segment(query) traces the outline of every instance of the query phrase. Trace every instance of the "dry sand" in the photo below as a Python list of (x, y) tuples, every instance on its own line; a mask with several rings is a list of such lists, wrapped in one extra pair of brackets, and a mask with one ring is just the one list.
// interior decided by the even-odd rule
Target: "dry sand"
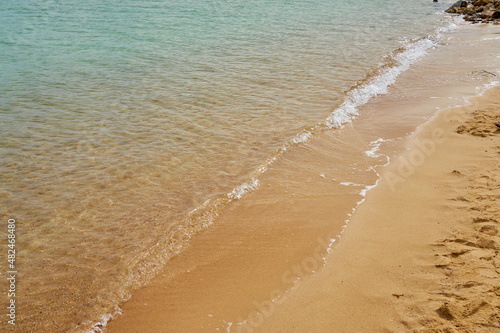
[[(439, 145), (434, 156), (421, 168), (423, 172), (433, 172), (432, 168), (436, 168), (437, 179), (434, 184), (441, 198), (439, 202), (440, 206), (432, 220), (445, 226), (445, 230), (436, 227), (436, 236), (428, 242), (415, 266), (420, 272), (415, 272), (417, 280), (407, 288), (408, 297), (404, 300), (399, 308), (401, 324), (420, 332), (500, 332), (500, 224), (500, 129), (493, 124), (500, 120), (500, 88), (495, 88), (482, 97), (474, 100), (473, 106), (447, 111), (431, 126), (435, 128), (442, 127), (446, 135), (446, 141)], [(433, 228), (427, 231), (433, 236)]]
[[(308, 237), (300, 223), (284, 225), (277, 221), (274, 226), (281, 234), (265, 229), (268, 224), (258, 224), (268, 218), (273, 193), (261, 194), (261, 200), (255, 199), (232, 208), (212, 230), (197, 237), (192, 247), (168, 264), (166, 270), (149, 286), (136, 293), (123, 307), (123, 315), (109, 322), (108, 332), (213, 332), (220, 331), (245, 332), (500, 332), (500, 225), (500, 131), (493, 123), (500, 120), (500, 88), (493, 88), (481, 97), (475, 98), (472, 105), (443, 111), (408, 140), (408, 150), (383, 170), (380, 184), (368, 193), (367, 200), (356, 210), (346, 231), (327, 256), (326, 264), (320, 269), (318, 263), (325, 254), (328, 238), (314, 241), (314, 232)], [(298, 199), (289, 198), (288, 206), (279, 209), (285, 221), (294, 215), (299, 222), (302, 217), (299, 210), (292, 208), (311, 204), (318, 205), (316, 220), (326, 220), (335, 212), (342, 216), (342, 203), (329, 211), (318, 208), (326, 201), (339, 198), (317, 196)], [(243, 226), (231, 223), (231, 218), (249, 209), (259, 214)], [(298, 262), (294, 262), (293, 257), (282, 257), (283, 248), (295, 249)], [(271, 279), (273, 271), (284, 272), (280, 279)], [(315, 228), (336, 234), (321, 223)], [(294, 286), (292, 279), (284, 277), (289, 273), (288, 277), (301, 277)], [(202, 259), (189, 254), (204, 252)], [(267, 245), (265, 252), (252, 248)]]

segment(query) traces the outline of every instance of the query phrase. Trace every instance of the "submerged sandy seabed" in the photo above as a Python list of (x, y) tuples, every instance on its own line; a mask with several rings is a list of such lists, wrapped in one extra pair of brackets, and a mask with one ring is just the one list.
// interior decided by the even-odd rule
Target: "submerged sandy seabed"
[[(468, 106), (445, 110), (407, 139), (407, 135), (438, 109), (463, 102), (459, 97), (474, 95), (474, 90), (464, 88), (480, 85), (481, 70), (495, 71), (483, 62), (470, 60), (466, 52), (476, 52), (472, 48), (454, 56), (455, 63), (437, 64), (438, 57), (429, 56), (401, 77), (388, 95), (374, 100), (363, 107), (360, 118), (341, 130), (319, 132), (307, 142), (283, 154), (259, 179), (259, 188), (218, 213), (215, 224), (194, 238), (189, 248), (170, 261), (151, 284), (135, 293), (129, 301), (122, 305), (123, 313), (107, 325), (107, 332), (316, 332), (433, 331), (499, 331), (499, 272), (498, 243), (500, 135), (494, 124), (500, 117), (500, 88), (494, 88)], [(468, 43), (473, 47), (480, 36), (485, 60), (491, 57), (498, 28), (477, 28), (475, 31), (449, 37), (462, 41), (456, 45), (450, 42), (448, 57)], [(440, 80), (443, 67), (447, 68), (448, 80)], [(404, 106), (405, 112), (396, 114)]]

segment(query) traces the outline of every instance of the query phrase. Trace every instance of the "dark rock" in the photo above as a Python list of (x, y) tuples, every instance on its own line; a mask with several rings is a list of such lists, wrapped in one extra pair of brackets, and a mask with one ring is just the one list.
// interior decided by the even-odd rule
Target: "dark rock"
[[(458, 8), (467, 7), (468, 4), (467, 1), (460, 0), (456, 2), (455, 2), (452, 6), (445, 11), (448, 13), (456, 13), (455, 9)], [(483, 1), (485, 0), (480, 0)]]
[(485, 23), (490, 22), (500, 22), (500, 0), (471, 0), (467, 1), (461, 0), (454, 3), (451, 7), (446, 10), (447, 13), (463, 15), (465, 20), (475, 23), (481, 22)]
[(493, 9), (489, 9), (487, 10), (482, 12), (481, 17), (484, 20), (492, 21), (493, 20), (500, 18), (500, 11)]

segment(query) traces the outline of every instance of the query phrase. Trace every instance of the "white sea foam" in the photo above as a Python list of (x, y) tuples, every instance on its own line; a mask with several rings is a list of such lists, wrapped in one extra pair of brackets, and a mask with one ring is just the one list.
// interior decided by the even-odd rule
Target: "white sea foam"
[(462, 24), (466, 21), (462, 19), (464, 18), (458, 17), (453, 17), (453, 22), (451, 22), (446, 26), (439, 28), (436, 32), (436, 36), (437, 38), (441, 37), (443, 33), (449, 32), (454, 30), (458, 28), (460, 26), (456, 23), (460, 23)]
[(292, 140), (293, 142), (297, 144), (306, 142), (312, 135), (312, 133), (310, 132), (303, 132), (293, 139)]
[(102, 316), (98, 322), (94, 323), (93, 327), (89, 330), (85, 332), (88, 333), (102, 333), (110, 320), (122, 314), (122, 309), (117, 306), (114, 311), (113, 313), (109, 313)]
[(367, 186), (362, 190), (361, 190), (359, 194), (363, 197), (366, 197), (367, 192), (373, 188), (377, 186), (378, 180), (375, 185)]
[(389, 86), (393, 84), (401, 73), (405, 71), (414, 63), (427, 54), (427, 50), (437, 44), (434, 40), (428, 37), (406, 45), (405, 50), (400, 53), (395, 55), (394, 58), (398, 65), (385, 69), (382, 73), (371, 80), (364, 86), (351, 90), (348, 94), (344, 103), (331, 114), (326, 120), (325, 124), (329, 128), (339, 127), (349, 122), (359, 114), (358, 107), (367, 103), (372, 98), (378, 95), (386, 94)]
[[(481, 96), (485, 91), (496, 86), (498, 86), (500, 85), (500, 81), (493, 81), (489, 83), (484, 85), (482, 88)], [(496, 71), (499, 73), (500, 73), (500, 71)]]
[(382, 156), (382, 155), (378, 153), (382, 144), (385, 142), (389, 142), (394, 140), (393, 139), (389, 139), (378, 138), (378, 139), (373, 141), (369, 143), (369, 146), (372, 147), (370, 150), (364, 152), (367, 156), (375, 158)]
[(235, 188), (232, 192), (227, 195), (231, 199), (240, 199), (246, 194), (256, 189), (259, 185), (260, 184), (258, 179), (253, 179), (251, 183), (245, 183)]
[[(392, 56), (396, 64), (383, 70), (381, 73), (370, 80), (364, 85), (348, 92), (345, 100), (341, 106), (334, 110), (324, 123), (329, 128), (334, 128), (339, 127), (348, 123), (359, 114), (358, 108), (366, 103), (375, 96), (388, 93), (388, 87), (394, 84), (399, 75), (410, 68), (409, 67), (427, 54), (427, 50), (438, 45), (435, 39), (445, 32), (450, 31), (458, 27), (455, 23), (450, 23), (448, 26), (438, 29), (434, 36), (427, 37), (414, 42), (406, 42), (403, 51)], [(312, 132), (308, 131), (300, 134), (291, 141), (296, 144), (305, 142), (312, 136)]]
[(386, 141), (385, 140), (381, 138), (377, 139), (377, 140), (370, 142), (369, 146), (373, 147), (369, 151), (365, 151), (365, 155), (370, 156), (368, 157), (373, 157), (375, 158), (380, 156), (380, 155), (376, 153), (378, 152), (382, 143)]
[(351, 182), (340, 182), (339, 184), (343, 186), (363, 186), (362, 184), (358, 184)]

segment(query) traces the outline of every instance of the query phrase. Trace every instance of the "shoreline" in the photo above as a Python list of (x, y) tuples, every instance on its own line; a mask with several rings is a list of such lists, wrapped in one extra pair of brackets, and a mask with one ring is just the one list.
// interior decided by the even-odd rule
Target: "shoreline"
[[(191, 246), (191, 239), (197, 237), (199, 232), (203, 233), (219, 219), (220, 212), (226, 210), (228, 205), (250, 194), (260, 186), (260, 180), (262, 173), (266, 172), (276, 160), (282, 158), (284, 153), (305, 143), (313, 136), (327, 129), (341, 130), (345, 126), (351, 126), (351, 122), (359, 116), (357, 110), (364, 107), (368, 100), (386, 94), (386, 89), (390, 87), (399, 76), (404, 73), (413, 65), (426, 55), (427, 50), (437, 46), (436, 41), (443, 34), (456, 28), (457, 24), (455, 20), (448, 20), (446, 25), (436, 29), (432, 34), (407, 43), (383, 57), (372, 73), (361, 79), (346, 92), (344, 101), (339, 105), (323, 120), (313, 125), (302, 128), (300, 132), (291, 137), (262, 164), (249, 175), (245, 182), (233, 188), (231, 192), (208, 200), (172, 225), (172, 230), (180, 230), (169, 235), (169, 242), (159, 242), (165, 246), (160, 246), (156, 253), (158, 261), (163, 263)], [(114, 314), (110, 313), (106, 314), (93, 326), (99, 328), (105, 326), (109, 318), (115, 317), (121, 311), (119, 306), (114, 309)], [(140, 284), (139, 289), (149, 285), (149, 278), (166, 269), (161, 264), (153, 269), (154, 273), (146, 276), (146, 283)], [(356, 196), (367, 191), (374, 184), (366, 184), (365, 189), (349, 195)], [(134, 267), (134, 271), (148, 272), (149, 266)], [(380, 145), (375, 137), (371, 143), (364, 138), (363, 144), (373, 144)], [(168, 256), (157, 254), (164, 250), (171, 251)], [(371, 167), (377, 167), (386, 163), (383, 159), (381, 164), (375, 164)], [(358, 206), (359, 200), (349, 207)], [(346, 182), (355, 186), (360, 185), (350, 182)], [(361, 200), (365, 200), (363, 193)], [(135, 288), (131, 294), (136, 293)], [(91, 323), (86, 321), (85, 325)], [(169, 243), (173, 240), (173, 245)]]
[[(255, 331), (270, 332), (304, 331), (304, 329), (320, 332), (326, 329), (342, 332), (383, 331), (442, 332), (491, 332), (500, 330), (500, 322), (498, 318), (500, 278), (498, 222), (500, 207), (498, 202), (500, 174), (498, 158), (500, 143), (500, 132), (492, 121), (500, 117), (500, 87), (495, 87), (473, 100), (471, 105), (442, 111), (428, 124), (422, 127), (410, 142), (410, 149), (397, 161), (383, 171), (381, 184), (371, 192), (366, 201), (359, 209), (324, 271), (300, 287), (291, 303), (278, 307), (271, 318)], [(418, 156), (424, 156), (423, 160), (418, 162)]]
[[(363, 115), (352, 125), (333, 133), (323, 133), (279, 159), (261, 179), (262, 187), (223, 211), (216, 224), (196, 237), (188, 249), (172, 260), (153, 282), (133, 295), (132, 299), (124, 304), (122, 316), (110, 321), (106, 331), (127, 332), (139, 328), (143, 331), (196, 332), (236, 330), (247, 331), (293, 331), (304, 325), (302, 331), (320, 324), (330, 328), (333, 322), (342, 323), (337, 315), (318, 321), (311, 316), (332, 307), (332, 302), (324, 297), (324, 289), (318, 281), (333, 266), (331, 253), (326, 265), (322, 267), (328, 252), (333, 253), (333, 262), (339, 255), (347, 266), (352, 259), (348, 251), (342, 252), (353, 233), (361, 235), (359, 217), (373, 199), (367, 200), (354, 215), (352, 209), (361, 198), (359, 186), (331, 186), (336, 182), (328, 173), (346, 175), (352, 171), (346, 165), (343, 170), (340, 162), (345, 159), (355, 161), (354, 165), (373, 165), (377, 162), (360, 159), (359, 154), (364, 155), (381, 136), (372, 132), (374, 127), (383, 132), (393, 132), (396, 137), (405, 134), (399, 130), (382, 128), (385, 120)], [(379, 307), (380, 295), (360, 296), (358, 290), (354, 289), (359, 297), (353, 297), (342, 290), (344, 281), (330, 271), (334, 287), (328, 288), (329, 292), (335, 290), (334, 295), (340, 295), (336, 309), (342, 309), (346, 300), (354, 309), (358, 307), (367, 311), (366, 304)], [(369, 172), (356, 177), (357, 182), (371, 187), (378, 177), (376, 173)], [(391, 151), (404, 144), (405, 139), (383, 148), (380, 157), (391, 155)], [(382, 327), (385, 316), (379, 314), (367, 327)], [(414, 110), (402, 122), (414, 123), (421, 115)], [(390, 105), (391, 97), (378, 99), (378, 108)], [(400, 90), (404, 82), (411, 83), (413, 76), (407, 73), (398, 85)], [(340, 314), (351, 320), (350, 311), (343, 309)], [(339, 329), (358, 329), (346, 322)], [(303, 289), (309, 290), (313, 298), (300, 294)], [(311, 161), (306, 167), (295, 162), (304, 160)], [(384, 181), (372, 191), (378, 192)], [(348, 229), (344, 221), (346, 217), (350, 221)], [(298, 323), (289, 318), (305, 319)], [(307, 302), (305, 306), (298, 306), (302, 300)], [(386, 302), (397, 296), (389, 295)], [(318, 175), (325, 179), (318, 183)], [(374, 275), (361, 274), (361, 278)], [(394, 168), (394, 162), (386, 168)], [(422, 128), (433, 126), (426, 123)], [(431, 123), (437, 122), (439, 114)], [(388, 178), (385, 172), (381, 179)], [(418, 102), (413, 108), (420, 108)], [(358, 281), (361, 285), (370, 283)], [(396, 295), (404, 294), (395, 290)], [(341, 233), (342, 239), (336, 242)], [(396, 316), (393, 308), (391, 314)]]
[(500, 266), (499, 250), (500, 240), (498, 233), (500, 166), (498, 160), (500, 149), (500, 132), (493, 123), (500, 117), (500, 86), (489, 90), (482, 96), (472, 99), (472, 105), (445, 110), (418, 131), (409, 144), (409, 150), (383, 171), (381, 184), (371, 192), (366, 201), (356, 213), (351, 224), (324, 270), (301, 286), (288, 304), (276, 307), (273, 315), (257, 331), (267, 332), (310, 331), (383, 332), (411, 331), (416, 332), (491, 332), (500, 330), (500, 319), (498, 315)]
[[(333, 245), (320, 237), (300, 265), (290, 265), (284, 274), (299, 276), (300, 283), (294, 282), (287, 291), (274, 284), (275, 295), (261, 297), (257, 290), (244, 296), (254, 300), (238, 317), (238, 322), (225, 322), (225, 326), (209, 326), (216, 312), (206, 314), (205, 326), (191, 326), (190, 331), (267, 332), (340, 331), (358, 332), (367, 331), (435, 331), (466, 332), (468, 328), (478, 332), (491, 332), (500, 328), (497, 312), (500, 268), (498, 253), (500, 239), (498, 232), (500, 168), (498, 162), (500, 135), (493, 122), (500, 116), (500, 86), (488, 89), (482, 96), (473, 98), (470, 105), (443, 110), (427, 123), (420, 127), (407, 143), (408, 150), (381, 171), (381, 181), (367, 196), (366, 201), (358, 207), (339, 242), (335, 242), (332, 251), (324, 251)], [(189, 273), (174, 282), (176, 288), (197, 289), (185, 301), (186, 308), (174, 308), (168, 299), (156, 298), (159, 303), (148, 303), (173, 281), (169, 276), (151, 286), (130, 304), (124, 304), (124, 315), (110, 321), (106, 332), (132, 332), (140, 327), (142, 331), (183, 331), (176, 325), (193, 315), (193, 323), (199, 323), (197, 302), (206, 302), (205, 296), (199, 294), (205, 276), (211, 289), (217, 284), (217, 273), (212, 280), (205, 269), (203, 274), (188, 279)], [(174, 267), (185, 270), (186, 257), (181, 259)], [(228, 284), (214, 289), (234, 291)], [(310, 275), (306, 273), (307, 268), (318, 271)], [(192, 257), (191, 268), (199, 267)], [(326, 264), (321, 268), (320, 262), (326, 257)], [(206, 261), (205, 266), (218, 264)], [(235, 267), (225, 267), (227, 273)], [(486, 110), (487, 121), (481, 111)], [(161, 318), (163, 312), (169, 319)]]
[[(382, 170), (405, 150), (408, 137), (442, 109), (458, 105), (496, 81), (500, 74), (499, 26), (474, 26), (442, 12), (452, 0), (437, 3), (409, 2), (388, 11), (378, 3), (284, 3), (212, 6), (202, 3), (105, 6), (94, 16), (89, 1), (77, 13), (66, 5), (49, 6), (5, 7), (12, 17), (3, 24), (14, 38), (4, 46), (17, 56), (3, 59), (15, 75), (15, 85), (6, 85), (4, 184), (1, 191), (3, 214), (19, 221), (19, 309), (14, 330), (45, 332), (57, 331), (100, 332), (122, 324), (119, 330), (184, 332), (235, 331), (248, 324), (253, 331), (272, 322), (271, 305), (286, 305), (296, 291), (327, 268), (327, 264), (371, 190), (380, 183)], [(148, 22), (139, 26), (121, 18), (126, 11)], [(35, 16), (42, 24), (36, 30), (24, 25)], [(90, 26), (68, 18), (78, 16), (93, 22)], [(110, 43), (110, 35), (117, 36), (115, 48)], [(138, 48), (130, 48), (130, 40), (137, 42)], [(393, 176), (395, 186), (405, 185)], [(116, 54), (124, 55), (117, 66)], [(58, 15), (62, 20), (46, 19)]]

